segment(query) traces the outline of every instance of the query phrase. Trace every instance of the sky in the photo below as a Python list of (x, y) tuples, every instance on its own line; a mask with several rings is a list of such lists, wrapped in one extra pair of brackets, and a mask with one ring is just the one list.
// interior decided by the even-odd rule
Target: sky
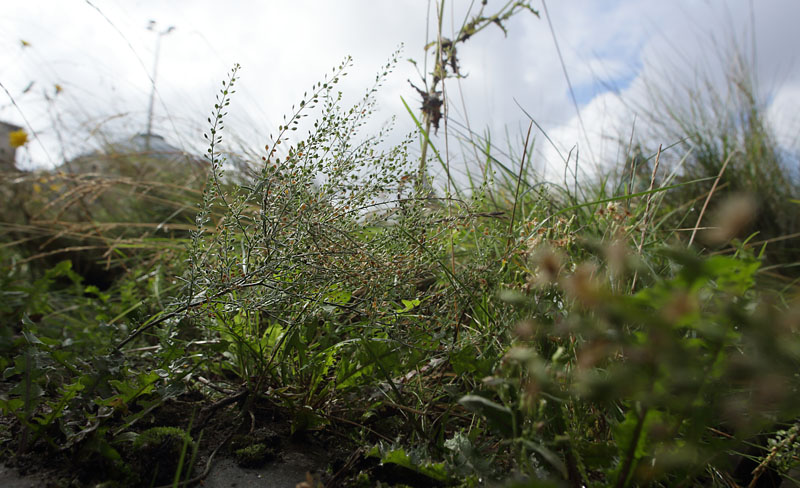
[[(17, 156), (22, 168), (51, 168), (68, 158), (145, 131), (157, 38), (160, 42), (153, 130), (181, 149), (201, 153), (206, 144), (201, 135), (221, 82), (236, 62), (242, 66), (226, 125), (232, 151), (236, 145), (258, 152), (304, 92), (349, 55), (354, 62), (340, 86), (348, 103), (356, 100), (374, 83), (375, 75), (397, 49), (402, 49), (397, 66), (378, 93), (379, 112), (374, 116), (374, 128), (394, 118), (397, 141), (414, 127), (400, 97), (416, 108), (420, 102), (409, 82), (423, 85), (411, 58), (422, 69), (427, 41), (433, 40), (435, 14), (428, 0), (229, 0), (29, 0), (25, 2), (4, 2), (0, 16), (0, 84), (0, 120), (24, 126), (37, 135)], [(608, 166), (623, 159), (619, 141), (648, 130), (647, 87), (662, 83), (667, 89), (696, 83), (701, 72), (720, 82), (725, 57), (735, 43), (754, 61), (759, 96), (783, 146), (798, 148), (800, 92), (800, 63), (798, 59), (800, 2), (795, 0), (552, 0), (531, 0), (540, 17), (524, 12), (507, 21), (507, 35), (492, 25), (458, 47), (462, 79), (446, 81), (451, 123), (433, 139), (440, 148), (449, 147), (452, 167), (461, 169), (475, 159), (470, 151), (458, 151), (458, 132), (467, 127), (479, 134), (490, 134), (498, 148), (521, 154), (530, 114), (544, 131), (534, 129), (534, 169), (552, 179), (564, 172), (563, 156), (578, 153), (582, 167)], [(481, 1), (455, 0), (446, 2), (442, 35), (452, 37), (473, 5), (473, 15)], [(487, 13), (504, 6), (506, 0), (488, 0)]]

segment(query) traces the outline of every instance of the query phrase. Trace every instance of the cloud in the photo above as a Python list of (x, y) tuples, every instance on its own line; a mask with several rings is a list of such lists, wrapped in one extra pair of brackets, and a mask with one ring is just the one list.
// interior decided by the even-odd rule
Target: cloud
[[(406, 44), (402, 59), (414, 57), (422, 68), (426, 35), (426, 2), (409, 0), (390, 2), (327, 1), (259, 2), (174, 1), (142, 0), (137, 2), (92, 0), (110, 23), (85, 1), (32, 0), (6, 4), (0, 27), (0, 79), (47, 144), (50, 162), (58, 162), (63, 147), (67, 156), (102, 143), (103, 137), (113, 138), (144, 130), (156, 35), (144, 29), (152, 18), (160, 29), (173, 24), (177, 29), (163, 39), (158, 76), (155, 128), (179, 146), (202, 151), (202, 131), (221, 81), (234, 63), (243, 65), (236, 96), (232, 102), (227, 131), (258, 149), (304, 92), (346, 55), (354, 56), (355, 65), (340, 87), (353, 102), (373, 83), (375, 74), (400, 43)], [(664, 66), (702, 67), (718, 57), (712, 42), (722, 45), (755, 23), (759, 82), (765, 93), (784, 107), (797, 106), (800, 76), (789, 46), (799, 45), (793, 20), (800, 15), (800, 4), (792, 0), (708, 2), (642, 0), (637, 2), (581, 0), (548, 3), (549, 13), (587, 132), (583, 135), (546, 19), (524, 13), (508, 21), (508, 35), (491, 26), (458, 48), (464, 80), (446, 82), (454, 125), (468, 123), (477, 132), (488, 130), (503, 147), (508, 133), (519, 152), (528, 121), (517, 102), (541, 124), (564, 152), (577, 143), (586, 168), (618, 158), (612, 139), (631, 130), (633, 115), (630, 108), (644, 99), (643, 79), (663, 76)], [(414, 127), (400, 100), (401, 95), (416, 109), (420, 102), (406, 80), (419, 81), (413, 65), (402, 60), (377, 97), (384, 108), (377, 116), (376, 124), (396, 114), (400, 136)], [(537, 138), (537, 165), (562, 175), (563, 164), (539, 134)], [(0, 118), (21, 124), (21, 114), (9, 103), (0, 102)], [(30, 145), (30, 164), (51, 165), (41, 149)], [(450, 2), (455, 19), (463, 19), (467, 3)], [(665, 82), (692, 80), (690, 68)], [(445, 35), (459, 29), (447, 14)], [(463, 165), (470, 157), (453, 155), (455, 165)], [(56, 98), (52, 90), (56, 82), (65, 88)], [(31, 48), (21, 48), (19, 39), (30, 41)], [(21, 92), (32, 80), (36, 85), (27, 93)], [(442, 146), (444, 134), (441, 130), (435, 142)], [(487, 9), (502, 5), (492, 0)]]
[[(523, 105), (539, 119), (550, 137), (556, 141), (561, 155), (540, 137), (537, 152), (537, 166), (551, 179), (561, 179), (564, 172), (562, 158), (571, 148), (580, 150), (583, 169), (592, 172), (598, 167), (606, 170), (623, 162), (625, 146), (631, 131), (635, 128), (637, 136), (646, 139), (653, 134), (654, 120), (669, 118), (656, 110), (686, 106), (689, 89), (697, 88), (702, 81), (709, 78), (721, 93), (726, 89), (725, 76), (729, 74), (728, 58), (738, 48), (745, 57), (753, 58), (759, 98), (769, 102), (768, 117), (784, 145), (796, 144), (796, 115), (791, 122), (792, 114), (796, 113), (800, 97), (795, 88), (800, 80), (789, 46), (797, 45), (800, 37), (787, 18), (800, 14), (800, 6), (794, 2), (765, 2), (754, 4), (752, 12), (748, 1), (734, 1), (723, 3), (677, 1), (667, 4), (660, 2), (616, 2), (603, 12), (592, 12), (591, 6), (579, 4), (571, 11), (584, 21), (573, 20), (570, 25), (566, 5), (562, 3), (550, 11), (554, 26), (565, 24), (574, 26), (565, 32), (556, 31), (579, 104), (580, 120), (573, 107), (561, 74), (563, 91), (547, 100), (526, 99)], [(547, 75), (527, 76), (526, 81), (543, 93), (546, 86), (556, 87), (555, 80), (548, 80), (556, 69), (552, 69)], [(667, 96), (666, 105), (652, 104), (654, 92)], [(563, 119), (547, 111), (548, 103), (569, 116)], [(655, 147), (662, 143), (666, 146), (676, 141), (648, 139)], [(533, 73), (545, 72), (545, 67), (535, 64), (528, 68)], [(593, 27), (585, 22), (593, 14), (599, 14)], [(559, 67), (559, 60), (551, 53), (547, 60)], [(626, 32), (623, 41), (614, 37), (615, 32)], [(575, 13), (585, 7), (591, 15), (585, 16)], [(609, 46), (620, 48), (618, 57)], [(535, 35), (543, 43), (541, 32)], [(590, 48), (593, 40), (598, 48)], [(580, 126), (582, 119), (586, 134)]]

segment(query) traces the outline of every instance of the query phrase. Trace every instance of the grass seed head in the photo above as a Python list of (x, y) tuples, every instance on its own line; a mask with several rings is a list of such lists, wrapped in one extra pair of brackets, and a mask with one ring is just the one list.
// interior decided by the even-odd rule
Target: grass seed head
[(576, 300), (585, 306), (591, 308), (595, 307), (601, 303), (602, 299), (601, 286), (597, 278), (597, 266), (592, 263), (581, 263), (572, 274), (561, 279), (561, 285), (570, 297)]
[(534, 279), (535, 283), (542, 286), (556, 282), (559, 276), (564, 261), (561, 253), (549, 247), (544, 247), (537, 251), (533, 259), (538, 271)]
[(738, 194), (729, 197), (721, 203), (714, 217), (712, 228), (707, 231), (704, 236), (704, 240), (711, 245), (717, 245), (724, 244), (736, 237), (741, 235), (755, 219), (757, 214), (757, 204), (755, 200), (751, 195), (745, 194)]

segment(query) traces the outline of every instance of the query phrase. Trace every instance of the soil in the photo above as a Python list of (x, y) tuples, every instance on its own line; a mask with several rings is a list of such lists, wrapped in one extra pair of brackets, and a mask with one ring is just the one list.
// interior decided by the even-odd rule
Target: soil
[[(314, 452), (305, 453), (296, 451), (290, 451), (281, 455), (279, 459), (267, 464), (261, 468), (241, 468), (235, 459), (229, 458), (222, 458), (215, 462), (212, 469), (200, 485), (206, 488), (255, 488), (259, 487), (296, 488), (298, 484), (308, 480), (310, 475), (313, 480), (321, 480), (321, 472), (326, 466), (325, 458)], [(15, 468), (0, 465), (0, 486), (4, 488), (35, 488), (63, 486), (66, 477), (55, 477), (48, 482), (48, 477), (38, 474), (21, 475)]]
[(227, 458), (219, 460), (201, 486), (205, 488), (252, 488), (259, 487), (294, 488), (299, 484), (306, 480), (309, 475), (315, 479), (319, 479), (327, 464), (324, 459), (312, 452), (306, 453), (295, 451), (282, 453), (279, 460), (267, 464), (261, 468), (241, 468), (235, 460)]
[[(197, 411), (197, 424), (191, 435), (199, 444), (197, 458), (192, 472), (197, 481), (189, 486), (246, 488), (251, 487), (295, 487), (305, 481), (318, 483), (330, 477), (333, 467), (341, 466), (349, 454), (341, 434), (319, 431), (292, 434), (290, 419), (277, 408), (267, 405), (256, 405), (249, 414), (241, 415), (236, 401), (222, 407), (209, 409), (213, 402), (202, 398), (184, 396), (178, 400), (168, 401), (133, 427), (140, 432), (157, 427), (185, 427), (189, 420)], [(121, 479), (119, 468), (115, 471), (101, 460), (82, 458), (74, 453), (58, 452), (40, 442), (24, 455), (0, 460), (0, 487), (6, 488), (95, 486), (100, 483), (116, 479), (122, 486), (131, 485), (130, 477)], [(127, 466), (133, 470), (140, 481), (132, 484), (154, 485), (171, 484), (172, 464), (166, 464), (163, 475), (158, 475), (158, 467), (166, 462), (173, 463), (177, 457), (166, 448), (149, 451), (143, 456), (130, 448), (121, 448), (115, 444)], [(13, 452), (12, 441), (4, 446), (6, 454)]]
[(38, 475), (22, 475), (15, 469), (0, 463), (0, 486), (7, 488), (37, 488), (46, 486), (47, 482), (46, 479)]

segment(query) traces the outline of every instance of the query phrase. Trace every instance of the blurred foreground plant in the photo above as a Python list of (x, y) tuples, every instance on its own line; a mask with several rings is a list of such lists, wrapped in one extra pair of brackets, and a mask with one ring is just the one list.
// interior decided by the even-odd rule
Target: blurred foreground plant
[[(657, 279), (653, 285), (633, 295), (611, 291), (603, 269), (587, 262), (532, 293), (540, 311), (529, 323), (516, 346), (510, 349), (495, 378), (489, 384), (495, 395), (469, 396), (460, 401), (468, 408), (483, 413), (489, 427), (512, 443), (519, 457), (520, 469), (536, 475), (536, 465), (578, 487), (592, 479), (604, 479), (607, 486), (665, 484), (670, 486), (707, 484), (716, 475), (732, 478), (733, 468), (730, 453), (744, 449), (752, 437), (777, 425), (791, 425), (800, 413), (797, 370), (800, 365), (800, 339), (797, 328), (800, 303), (780, 304), (776, 295), (756, 291), (753, 284), (760, 262), (749, 256), (698, 258), (689, 252), (664, 249), (660, 252), (678, 269), (674, 277)], [(556, 314), (541, 314), (548, 303)]]

